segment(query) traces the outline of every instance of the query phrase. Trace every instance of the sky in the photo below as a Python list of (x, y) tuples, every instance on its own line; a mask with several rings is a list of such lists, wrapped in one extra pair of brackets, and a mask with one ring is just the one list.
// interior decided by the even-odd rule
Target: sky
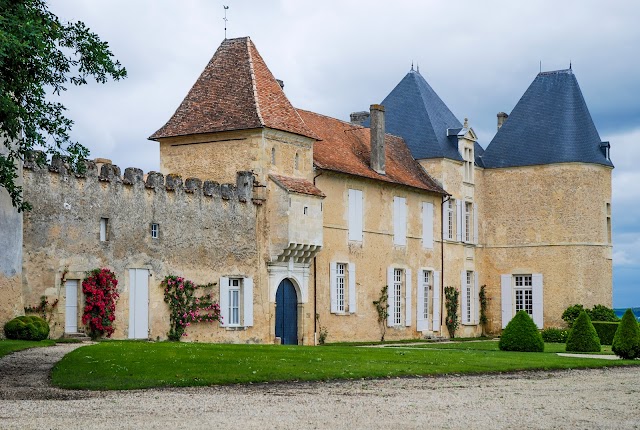
[(123, 169), (136, 166), (146, 171), (159, 170), (158, 144), (146, 139), (169, 119), (225, 37), (223, 4), (227, 6), (227, 38), (250, 36), (275, 77), (284, 81), (286, 94), (294, 106), (349, 121), (349, 112), (367, 110), (371, 103), (380, 103), (414, 64), (459, 120), (467, 118), (485, 148), (496, 133), (496, 112), (510, 112), (539, 71), (573, 68), (602, 141), (611, 141), (611, 158), (614, 164), (613, 179), (614, 307), (640, 306), (640, 66), (640, 56), (636, 55), (640, 42), (640, 5), (637, 1), (547, 0), (509, 2), (489, 0), (395, 0), (330, 0), (316, 1), (290, 0), (110, 0), (106, 1), (50, 0), (50, 9), (64, 21), (82, 21), (104, 40), (129, 73), (126, 80), (71, 88), (61, 98), (75, 124), (71, 137), (91, 149), (91, 156), (109, 158)]

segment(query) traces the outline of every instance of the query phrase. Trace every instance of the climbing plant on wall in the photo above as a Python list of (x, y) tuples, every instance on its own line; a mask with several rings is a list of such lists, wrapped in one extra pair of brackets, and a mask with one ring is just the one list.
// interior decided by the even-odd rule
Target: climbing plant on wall
[(164, 291), (164, 301), (169, 304), (170, 312), (170, 329), (168, 333), (169, 340), (178, 341), (184, 336), (188, 336), (185, 329), (193, 323), (202, 322), (213, 322), (221, 320), (220, 309), (219, 305), (213, 299), (212, 293), (196, 296), (195, 293), (198, 289), (204, 289), (213, 287), (215, 283), (203, 285), (196, 285), (191, 281), (172, 275), (165, 277), (161, 284)]
[(88, 335), (95, 340), (105, 335), (110, 338), (114, 331), (113, 324), (115, 317), (115, 312), (116, 302), (119, 297), (117, 290), (118, 282), (113, 272), (106, 268), (92, 270), (82, 282), (82, 288), (85, 298), (85, 305), (83, 310), (82, 323), (88, 327)]
[(480, 288), (479, 295), (480, 310), (479, 321), (482, 331), (482, 335), (484, 336), (487, 322), (488, 323), (487, 311), (488, 307), (488, 299), (486, 291), (486, 285), (482, 285)]
[(459, 326), (458, 311), (458, 305), (459, 291), (453, 287), (449, 286), (444, 288), (445, 296), (445, 306), (447, 313), (446, 320), (445, 322), (451, 338), (455, 338), (455, 332)]
[(372, 302), (375, 307), (378, 315), (378, 322), (381, 332), (381, 341), (384, 341), (386, 330), (387, 319), (389, 315), (388, 302), (388, 286), (384, 286), (381, 290), (378, 300)]

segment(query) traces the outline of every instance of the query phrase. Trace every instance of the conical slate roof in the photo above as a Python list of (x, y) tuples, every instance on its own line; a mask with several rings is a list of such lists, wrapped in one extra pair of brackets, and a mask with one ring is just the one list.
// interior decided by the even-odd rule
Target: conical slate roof
[[(451, 138), (447, 136), (447, 129), (461, 129), (462, 125), (419, 72), (412, 69), (381, 103), (385, 108), (385, 128), (387, 133), (401, 136), (405, 141), (415, 159), (436, 158), (447, 158), (457, 160), (462, 160), (457, 147), (458, 141), (455, 135)], [(368, 121), (364, 125), (369, 126)]]
[(249, 37), (224, 40), (200, 76), (169, 121), (149, 138), (153, 140), (167, 137), (267, 127), (316, 139), (317, 137), (306, 126), (283, 92)]
[(591, 117), (577, 81), (571, 69), (539, 73), (516, 105), (506, 121), (498, 131), (482, 156), (482, 162), (485, 168), (496, 168), (571, 162), (591, 163), (612, 166), (611, 160), (607, 159), (600, 146), (601, 140)]

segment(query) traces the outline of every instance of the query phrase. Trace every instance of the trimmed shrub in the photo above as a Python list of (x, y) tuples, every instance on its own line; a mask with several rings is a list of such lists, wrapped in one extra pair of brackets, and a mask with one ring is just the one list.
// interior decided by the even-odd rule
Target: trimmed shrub
[(640, 357), (640, 329), (637, 321), (631, 309), (628, 309), (623, 316), (614, 337), (612, 345), (612, 350), (615, 354), (624, 359), (632, 359)]
[(567, 339), (568, 335), (568, 330), (557, 328), (549, 328), (542, 330), (541, 334), (544, 342), (553, 343), (565, 343)]
[(570, 306), (564, 311), (562, 315), (562, 319), (566, 322), (569, 328), (571, 328), (574, 322), (578, 317), (582, 311), (584, 311), (583, 305), (579, 304), (574, 305)]
[(21, 316), (13, 319), (6, 323), (4, 327), (5, 336), (9, 339), (18, 340), (29, 340), (40, 341), (48, 338), (50, 330), (48, 323), (43, 319), (37, 316)]
[(542, 336), (532, 318), (524, 311), (519, 311), (508, 324), (501, 334), (499, 345), (499, 349), (505, 351), (540, 352), (544, 352), (544, 344)]
[(574, 321), (573, 326), (569, 333), (566, 344), (566, 351), (583, 352), (601, 352), (601, 345), (596, 331), (589, 317), (585, 311), (582, 311), (576, 320)]
[(597, 333), (600, 340), (601, 345), (612, 345), (613, 340), (616, 331), (620, 323), (619, 322), (597, 321), (591, 321)]

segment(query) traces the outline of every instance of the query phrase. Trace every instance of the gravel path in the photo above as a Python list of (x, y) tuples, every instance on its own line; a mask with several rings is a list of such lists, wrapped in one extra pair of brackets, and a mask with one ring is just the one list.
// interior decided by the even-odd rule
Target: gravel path
[[(46, 367), (74, 347), (70, 345), (59, 345), (53, 348), (39, 349), (17, 353), (0, 360), (0, 429), (45, 428), (229, 428), (258, 429), (281, 428), (285, 429), (384, 428), (449, 428), (454, 429), (543, 428), (547, 429), (584, 428), (640, 429), (640, 367), (548, 372), (526, 372), (502, 375), (433, 377), (320, 383), (264, 384), (219, 387), (143, 390), (123, 392), (97, 392), (67, 391), (48, 388)], [(20, 355), (36, 361), (43, 356), (35, 376), (6, 376), (11, 370), (10, 362), (18, 363)]]

